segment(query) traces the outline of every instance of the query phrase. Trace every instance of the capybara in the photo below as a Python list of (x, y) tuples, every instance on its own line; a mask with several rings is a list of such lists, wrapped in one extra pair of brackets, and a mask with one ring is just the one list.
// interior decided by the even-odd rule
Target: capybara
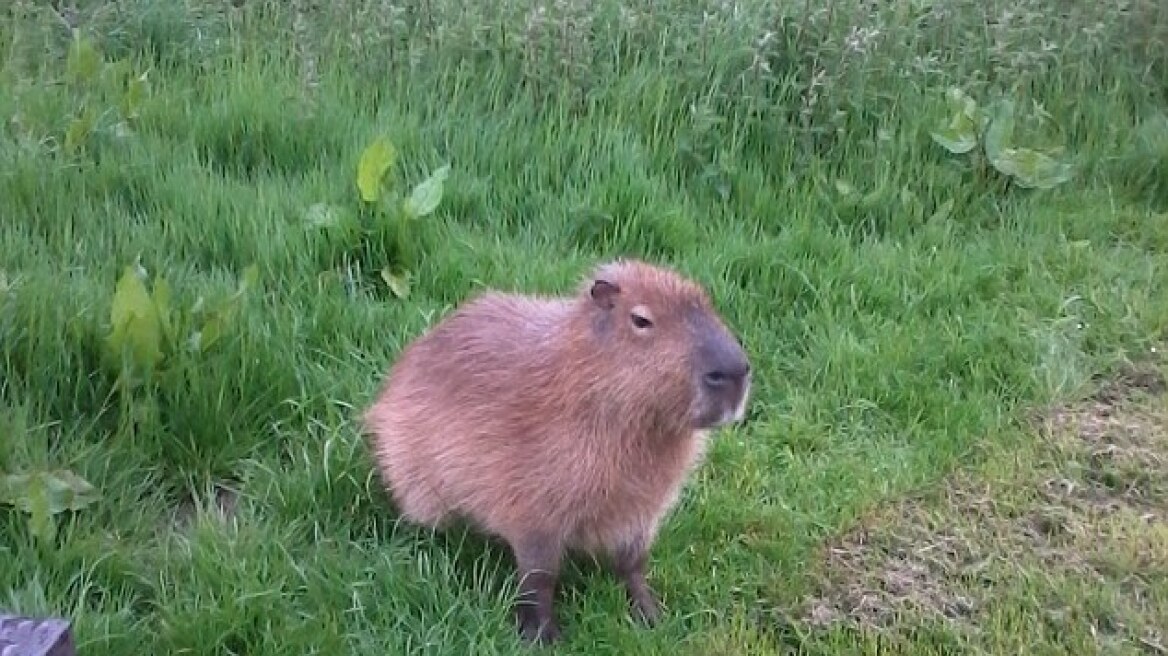
[(660, 618), (659, 600), (644, 576), (648, 554), (664, 515), (674, 506), (687, 474), (703, 454), (708, 430), (743, 419), (752, 379), (748, 357), (713, 306), (705, 289), (673, 270), (633, 259), (619, 259), (598, 265), (574, 296), (549, 298), (488, 291), (462, 305), (402, 350), (380, 393), (364, 417), (376, 463), (399, 512), (414, 523), (437, 529), (457, 518), (508, 543), (519, 571), (518, 630), (525, 641), (546, 644), (561, 638), (553, 601), (561, 560), (570, 551), (607, 558), (622, 581), (633, 609), (648, 626)]

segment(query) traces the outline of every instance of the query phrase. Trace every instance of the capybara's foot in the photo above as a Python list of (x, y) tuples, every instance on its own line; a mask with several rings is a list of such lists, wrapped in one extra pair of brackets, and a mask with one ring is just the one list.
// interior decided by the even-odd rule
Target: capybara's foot
[(629, 592), (632, 613), (634, 617), (647, 627), (653, 627), (658, 623), (663, 614), (661, 605), (652, 589), (645, 583)]
[(624, 584), (633, 615), (645, 625), (651, 627), (658, 622), (662, 614), (661, 606), (654, 591), (647, 581), (645, 573), (648, 559), (647, 538), (642, 537), (620, 546), (614, 552), (616, 570)]
[(518, 628), (521, 638), (527, 643), (539, 646), (547, 646), (562, 640), (562, 632), (553, 616), (549, 615), (542, 617), (539, 609), (535, 606), (527, 604), (518, 606)]

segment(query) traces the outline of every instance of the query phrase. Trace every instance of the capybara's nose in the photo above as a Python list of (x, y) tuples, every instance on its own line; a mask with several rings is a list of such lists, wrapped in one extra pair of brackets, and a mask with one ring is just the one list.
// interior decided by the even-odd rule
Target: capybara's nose
[(711, 389), (717, 390), (733, 384), (740, 384), (750, 373), (749, 363), (743, 358), (727, 363), (720, 367), (706, 372), (703, 376), (703, 383)]

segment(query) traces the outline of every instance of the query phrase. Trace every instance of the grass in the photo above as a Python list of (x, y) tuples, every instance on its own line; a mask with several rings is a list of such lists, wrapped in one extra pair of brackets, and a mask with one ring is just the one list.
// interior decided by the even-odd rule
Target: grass
[[(566, 290), (593, 262), (626, 253), (673, 264), (706, 283), (753, 356), (758, 381), (749, 423), (722, 434), (656, 544), (650, 575), (669, 609), (665, 624), (649, 632), (632, 625), (616, 580), (584, 566), (569, 570), (560, 591), (559, 612), (569, 636), (561, 654), (720, 654), (980, 651), (1163, 653), (1165, 575), (1162, 413), (1142, 412), (1138, 454), (1110, 477), (1145, 490), (1153, 520), (1141, 521), (1125, 496), (1118, 514), (1100, 519), (1094, 500), (1042, 491), (1039, 481), (1094, 481), (1076, 422), (1062, 423), (1062, 439), (1043, 438), (1026, 417), (1088, 395), (1095, 381), (1163, 349), (1168, 312), (1168, 116), (1165, 7), (1150, 0), (1068, 7), (1055, 0), (783, 3), (556, 1), (541, 12), (524, 0), (336, 3), (89, 1), (65, 13), (20, 0), (0, 12), (0, 443), (0, 473), (71, 469), (101, 495), (82, 509), (57, 514), (47, 540), (23, 510), (0, 505), (0, 607), (26, 614), (67, 614), (84, 653), (521, 653), (508, 606), (513, 587), (509, 555), (473, 535), (430, 535), (394, 521), (354, 423), (398, 349), (448, 308), (484, 285), (545, 292)], [(1025, 189), (934, 144), (929, 134), (949, 121), (945, 92), (956, 85), (984, 103), (1001, 93), (1017, 99), (1019, 139), (1037, 148), (1063, 147), (1075, 178), (1052, 189)], [(384, 133), (400, 153), (395, 188), (407, 191), (440, 166), (451, 165), (441, 206), (407, 234), (417, 257), (405, 261), (386, 236), (319, 225), (373, 215), (360, 204), (354, 179), (363, 148)], [(151, 376), (134, 378), (105, 352), (116, 286), (128, 266), (167, 283), (181, 338)], [(127, 107), (125, 89), (68, 79), (71, 25), (107, 60), (149, 72), (141, 99)], [(884, 557), (942, 542), (945, 536), (990, 563), (980, 580), (950, 552), (904, 571)], [(1037, 543), (1014, 519), (1040, 514), (1071, 528), (1057, 547)], [(185, 338), (225, 307), (219, 340), (205, 349), (185, 349)], [(409, 296), (395, 297), (378, 272), (407, 263)], [(256, 284), (233, 296), (253, 264)], [(860, 528), (878, 537), (873, 548), (854, 538)], [(869, 592), (881, 613), (854, 601)]]
[(888, 643), (913, 649), (912, 630), (931, 634), (934, 642), (994, 653), (1030, 651), (1045, 653), (1162, 653), (1167, 649), (1168, 575), (1168, 480), (1163, 475), (1168, 449), (1168, 418), (1162, 365), (1110, 383), (1089, 398), (1036, 412), (1034, 424), (1040, 437), (1010, 451), (1000, 450), (974, 468), (957, 471), (943, 484), (879, 508), (824, 548), (818, 591), (801, 610), (809, 627), (826, 632), (848, 651), (859, 632), (868, 648)]

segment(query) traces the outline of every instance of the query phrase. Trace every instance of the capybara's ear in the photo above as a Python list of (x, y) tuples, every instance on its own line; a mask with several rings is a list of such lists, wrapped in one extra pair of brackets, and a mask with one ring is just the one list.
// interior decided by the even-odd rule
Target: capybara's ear
[(621, 291), (619, 285), (603, 279), (595, 279), (590, 290), (591, 297), (598, 306), (605, 310), (610, 310), (616, 305), (616, 297)]

